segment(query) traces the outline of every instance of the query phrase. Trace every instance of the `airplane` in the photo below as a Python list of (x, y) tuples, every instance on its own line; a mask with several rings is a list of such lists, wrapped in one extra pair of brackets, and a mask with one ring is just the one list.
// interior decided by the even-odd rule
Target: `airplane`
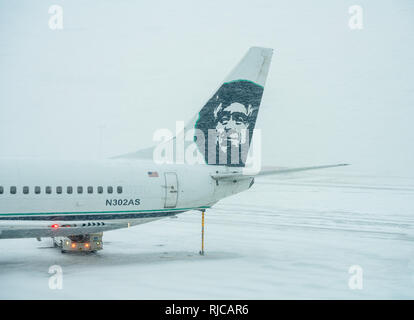
[[(204, 212), (224, 198), (249, 189), (257, 176), (344, 166), (348, 164), (339, 164), (298, 168), (264, 170), (253, 172), (246, 170), (251, 142), (273, 53), (273, 49), (252, 46), (239, 63), (230, 73), (207, 102), (185, 127), (181, 139), (178, 135), (169, 140), (176, 143), (185, 136), (186, 150), (192, 150), (192, 154), (196, 154), (197, 163), (175, 163), (171, 160), (164, 163), (153, 160), (158, 147), (151, 148), (128, 154), (101, 160), (81, 160), (0, 159), (0, 239), (57, 237), (67, 237), (74, 246), (79, 237), (100, 234), (106, 231), (130, 227), (168, 217), (192, 210)], [(173, 146), (175, 157), (179, 148)]]

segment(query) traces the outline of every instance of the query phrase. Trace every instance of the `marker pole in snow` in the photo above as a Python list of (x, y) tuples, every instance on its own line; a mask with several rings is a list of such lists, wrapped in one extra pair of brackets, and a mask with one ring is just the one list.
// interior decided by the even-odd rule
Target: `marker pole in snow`
[(201, 238), (201, 251), (199, 253), (200, 255), (204, 255), (204, 216), (205, 210), (202, 210), (202, 221)]

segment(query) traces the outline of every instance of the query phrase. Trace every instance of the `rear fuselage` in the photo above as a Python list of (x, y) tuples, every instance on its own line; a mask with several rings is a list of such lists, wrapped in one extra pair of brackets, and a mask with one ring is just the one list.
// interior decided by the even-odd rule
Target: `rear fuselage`
[(140, 219), (151, 220), (177, 214), (188, 210), (208, 208), (222, 198), (247, 189), (252, 180), (244, 180), (218, 183), (211, 178), (211, 174), (228, 170), (225, 166), (189, 165), (156, 165), (152, 161), (140, 160), (122, 160), (116, 159), (93, 161), (63, 161), (24, 159), (0, 160), (0, 220), (62, 221)]

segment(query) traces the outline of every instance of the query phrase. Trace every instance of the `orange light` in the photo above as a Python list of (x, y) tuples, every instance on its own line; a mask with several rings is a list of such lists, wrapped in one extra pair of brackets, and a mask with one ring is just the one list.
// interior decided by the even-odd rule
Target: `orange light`
[(72, 243), (71, 247), (74, 248), (76, 247), (76, 244), (74, 243)]
[(59, 225), (58, 224), (54, 224), (50, 227), (54, 229), (60, 228), (59, 227)]
[(86, 243), (85, 246), (87, 248), (89, 248), (89, 243)]

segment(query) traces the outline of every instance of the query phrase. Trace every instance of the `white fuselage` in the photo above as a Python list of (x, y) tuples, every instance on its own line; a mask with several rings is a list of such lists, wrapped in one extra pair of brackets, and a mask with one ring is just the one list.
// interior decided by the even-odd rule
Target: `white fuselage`
[(121, 228), (170, 216), (189, 210), (202, 210), (208, 208), (221, 199), (249, 188), (252, 179), (243, 179), (236, 181), (223, 181), (217, 182), (211, 178), (211, 174), (226, 172), (229, 168), (222, 166), (200, 165), (156, 165), (152, 161), (116, 159), (93, 161), (62, 161), (27, 159), (2, 159), (0, 165), (0, 238), (19, 237), (34, 237), (89, 233)]

